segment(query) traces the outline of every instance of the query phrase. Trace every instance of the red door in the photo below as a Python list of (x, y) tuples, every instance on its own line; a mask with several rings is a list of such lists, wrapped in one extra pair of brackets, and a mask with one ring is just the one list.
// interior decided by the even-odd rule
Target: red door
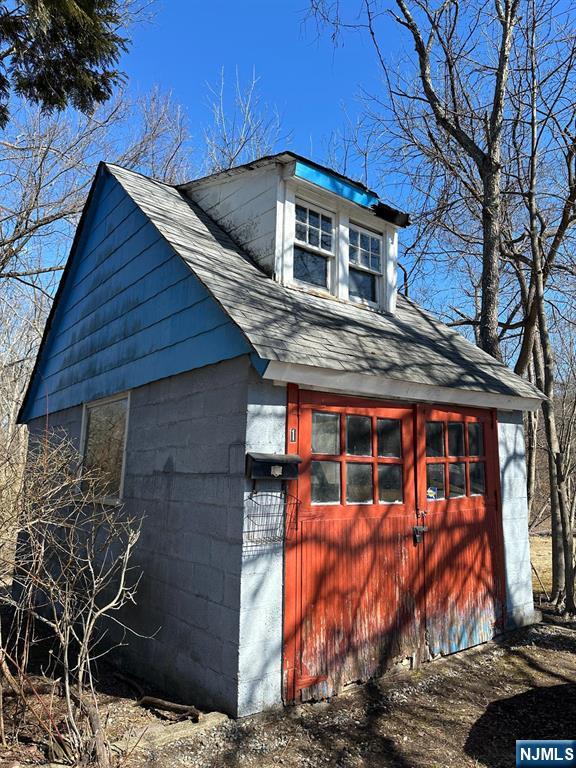
[(496, 453), (495, 419), (491, 411), (420, 407), (417, 426), (418, 506), (422, 513), (419, 520), (428, 530), (423, 536), (424, 594), (428, 651), (433, 655), (451, 653), (490, 640), (503, 622), (504, 594), (503, 571), (503, 550), (498, 498), (498, 465)]
[(287, 531), (285, 622), (285, 678), (287, 700), (327, 697), (348, 683), (380, 674), (392, 661), (409, 655), (419, 646), (420, 627), (416, 559), (420, 556), (412, 541), (412, 527), (415, 522), (415, 489), (413, 430), (414, 409), (364, 400), (353, 401), (313, 392), (300, 392), (299, 413), (293, 407), (288, 431), (299, 430), (298, 447), (302, 460), (297, 492), (301, 502), (296, 523)]
[(297, 516), (287, 525), (284, 628), (284, 688), (286, 701), (327, 698), (348, 683), (376, 676), (396, 661), (410, 658), (415, 661), (452, 652), (490, 639), (503, 618), (503, 559), (498, 497), (498, 466), (494, 414), (488, 411), (444, 410), (303, 391), (289, 388), (288, 451), (302, 455), (298, 481), (290, 491), (301, 500)]

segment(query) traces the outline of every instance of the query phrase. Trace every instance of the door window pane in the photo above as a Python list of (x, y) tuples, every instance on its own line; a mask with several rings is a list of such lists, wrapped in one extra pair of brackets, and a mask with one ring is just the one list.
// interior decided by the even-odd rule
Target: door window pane
[(485, 495), (485, 467), (484, 462), (474, 462), (469, 464), (470, 472), (470, 491), (471, 495)]
[(430, 500), (441, 499), (445, 498), (444, 475), (444, 463), (439, 464), (427, 464), (427, 499)]
[(293, 274), (295, 279), (320, 287), (327, 287), (328, 281), (328, 261), (326, 257), (310, 252), (296, 246), (294, 248)]
[(346, 499), (348, 503), (372, 503), (373, 499), (372, 472), (372, 464), (347, 463), (346, 490)]
[(435, 457), (444, 456), (444, 426), (443, 422), (437, 422), (431, 421), (426, 423), (426, 456), (431, 457)]
[(371, 456), (372, 452), (371, 417), (351, 415), (347, 417), (347, 427), (346, 448), (348, 455)]
[(311, 497), (312, 503), (323, 504), (336, 504), (340, 502), (340, 463), (329, 461), (311, 461)]
[(402, 477), (402, 466), (393, 464), (382, 464), (378, 466), (378, 491), (380, 503), (391, 503), (403, 501)]
[(465, 472), (465, 463), (449, 463), (449, 497), (451, 498), (464, 496), (466, 495)]
[(377, 434), (378, 456), (383, 457), (401, 457), (401, 438), (400, 421), (393, 419), (377, 419)]
[(481, 423), (468, 423), (469, 454), (471, 456), (480, 456), (484, 455), (484, 449), (483, 426)]
[(465, 455), (464, 436), (464, 423), (448, 423), (448, 452), (450, 456), (459, 457)]
[(322, 412), (313, 412), (312, 419), (312, 452), (326, 454), (339, 454), (339, 441), (340, 419), (339, 414)]

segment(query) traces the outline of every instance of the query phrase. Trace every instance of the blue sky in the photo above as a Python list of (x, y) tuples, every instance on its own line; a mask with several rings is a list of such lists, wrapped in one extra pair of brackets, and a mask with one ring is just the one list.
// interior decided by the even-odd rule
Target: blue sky
[[(259, 89), (263, 101), (278, 108), (287, 138), (283, 143), (289, 149), (322, 161), (330, 133), (346, 123), (346, 113), (353, 118), (360, 108), (357, 96), (361, 88), (374, 92), (380, 89), (379, 72), (374, 53), (362, 36), (352, 33), (343, 37), (339, 45), (335, 47), (326, 29), (319, 37), (315, 22), (307, 19), (307, 0), (214, 0), (207, 2), (192, 0), (158, 0), (153, 21), (133, 30), (131, 50), (121, 63), (133, 91), (142, 92), (157, 84), (173, 93), (175, 100), (185, 107), (192, 134), (199, 141), (203, 128), (209, 120), (206, 83), (217, 84), (222, 66), (231, 84), (237, 68), (243, 81), (249, 81), (254, 68), (260, 78)], [(393, 21), (384, 24), (382, 32), (388, 46), (399, 37)], [(354, 12), (358, 2), (347, 0), (347, 7)]]

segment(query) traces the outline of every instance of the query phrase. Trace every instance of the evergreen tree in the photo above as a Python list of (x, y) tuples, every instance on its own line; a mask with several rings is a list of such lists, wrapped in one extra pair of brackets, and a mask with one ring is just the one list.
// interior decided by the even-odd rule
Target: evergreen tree
[(111, 95), (113, 88), (123, 77), (117, 68), (118, 59), (126, 47), (127, 41), (119, 34), (122, 18), (122, 0), (0, 0), (0, 127), (4, 127), (9, 119), (9, 101), (13, 94), (40, 105), (47, 112), (61, 110), (70, 105), (85, 113), (90, 112), (96, 104), (106, 101)]

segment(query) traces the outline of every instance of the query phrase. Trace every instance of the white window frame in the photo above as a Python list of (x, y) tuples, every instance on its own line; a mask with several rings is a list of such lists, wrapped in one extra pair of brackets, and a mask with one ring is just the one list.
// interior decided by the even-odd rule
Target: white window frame
[(81, 481), (86, 453), (88, 433), (88, 418), (89, 412), (92, 408), (123, 400), (126, 400), (126, 415), (124, 435), (123, 440), (122, 463), (120, 475), (119, 497), (103, 497), (97, 501), (103, 504), (114, 506), (121, 504), (124, 496), (124, 485), (128, 434), (131, 405), (131, 393), (129, 390), (122, 393), (92, 401), (83, 403), (82, 418), (81, 437), (80, 441), (82, 461), (80, 476)]
[[(351, 230), (357, 231), (360, 235), (364, 234), (371, 238), (377, 238), (380, 242), (380, 271), (376, 270), (356, 262), (351, 262), (349, 250), (350, 246), (348, 241), (347, 263), (348, 261), (348, 271), (354, 269), (375, 276), (376, 280), (376, 300), (372, 301), (362, 297), (352, 296), (348, 290), (348, 297), (351, 302), (363, 304), (376, 308), (384, 309), (386, 290), (385, 281), (387, 257), (386, 248), (386, 233), (383, 231), (370, 229), (351, 220), (348, 229), (348, 239)], [(357, 250), (360, 251), (359, 245)]]
[[(291, 245), (292, 255), (292, 268), (291, 283), (312, 291), (318, 291), (335, 296), (334, 288), (337, 283), (337, 279), (339, 256), (339, 239), (338, 212), (323, 207), (301, 195), (296, 195), (294, 199), (292, 229), (292, 241)], [(332, 240), (332, 250), (330, 251), (309, 244), (296, 238), (296, 209), (297, 205), (331, 218), (332, 224), (330, 233)], [(320, 286), (300, 280), (294, 277), (293, 267), (294, 251), (296, 247), (322, 257), (327, 260), (327, 286)], [(320, 237), (322, 231), (320, 227)]]
[[(357, 206), (347, 200), (336, 199), (333, 193), (318, 190), (311, 184), (296, 180), (289, 175), (278, 179), (276, 207), (277, 214), (276, 229), (276, 258), (275, 279), (283, 284), (314, 294), (334, 297), (342, 301), (349, 301), (373, 310), (394, 315), (396, 305), (398, 230), (394, 225), (383, 221), (366, 211), (366, 223), (360, 224), (365, 219)], [(351, 227), (380, 238), (382, 246), (381, 255), (382, 263), (376, 302), (349, 296), (349, 231)], [(295, 210), (296, 202), (333, 218), (333, 254), (295, 240)], [(303, 247), (328, 259), (329, 284), (325, 288), (294, 279), (293, 269), (294, 245)]]

